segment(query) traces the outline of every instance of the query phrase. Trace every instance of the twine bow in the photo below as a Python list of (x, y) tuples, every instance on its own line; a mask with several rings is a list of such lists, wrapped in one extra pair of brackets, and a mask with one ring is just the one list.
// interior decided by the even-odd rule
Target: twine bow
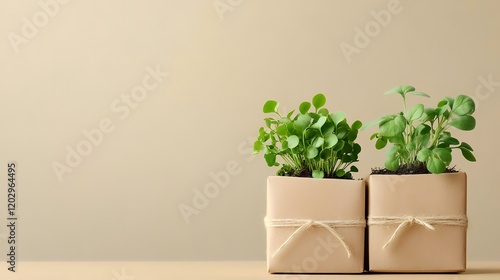
[(383, 249), (387, 247), (399, 236), (400, 236), (404, 229), (410, 226), (414, 225), (418, 225), (422, 226), (427, 229), (434, 231), (436, 225), (447, 226), (454, 226), (467, 227), (468, 222), (466, 216), (458, 216), (390, 216), (374, 216), (368, 218), (368, 225), (398, 225), (398, 226), (388, 241), (384, 244)]
[(265, 218), (266, 227), (298, 227), (281, 245), (272, 255), (273, 259), (277, 255), (294, 240), (300, 233), (305, 231), (312, 227), (318, 227), (326, 229), (329, 232), (341, 243), (345, 250), (349, 259), (351, 257), (352, 253), (349, 247), (342, 236), (334, 228), (345, 227), (366, 227), (366, 220), (317, 220), (295, 219), (269, 219)]

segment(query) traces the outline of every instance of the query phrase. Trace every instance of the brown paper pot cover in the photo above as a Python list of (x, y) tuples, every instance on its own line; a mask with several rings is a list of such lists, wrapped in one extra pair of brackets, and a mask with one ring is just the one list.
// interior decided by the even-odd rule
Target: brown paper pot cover
[(437, 217), (466, 216), (466, 192), (467, 180), (466, 173), (459, 172), (457, 173), (414, 175), (370, 175), (368, 181), (368, 230), (369, 270), (376, 272), (460, 272), (466, 270), (466, 226), (434, 225), (434, 230), (430, 230), (421, 224), (415, 222), (405, 226), (385, 249), (383, 247), (391, 238), (399, 225), (370, 225), (370, 217), (404, 216), (409, 217)]
[[(357, 227), (335, 228), (336, 232), (342, 237), (352, 253), (351, 258), (347, 257), (346, 250), (334, 236), (326, 228), (316, 227), (310, 227), (298, 234), (276, 255), (272, 256), (281, 245), (296, 231), (299, 227), (267, 227), (267, 264), (269, 273), (363, 273), (364, 246), (364, 239), (365, 229), (363, 225)], [(323, 179), (271, 176), (267, 179), (267, 212), (266, 219), (282, 219), (325, 220), (365, 220), (365, 182), (360, 180)]]

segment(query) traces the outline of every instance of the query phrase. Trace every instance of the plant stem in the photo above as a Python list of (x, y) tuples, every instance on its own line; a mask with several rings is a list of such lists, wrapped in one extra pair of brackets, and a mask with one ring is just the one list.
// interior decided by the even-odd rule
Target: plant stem
[(403, 95), (403, 99), (404, 109), (404, 115), (406, 115), (407, 109), (406, 101), (406, 97), (407, 96)]
[(438, 124), (432, 139), (431, 145), (430, 147), (432, 148), (436, 146), (438, 140), (441, 133), (444, 129), (448, 120), (448, 119), (443, 116), (440, 120), (438, 116)]

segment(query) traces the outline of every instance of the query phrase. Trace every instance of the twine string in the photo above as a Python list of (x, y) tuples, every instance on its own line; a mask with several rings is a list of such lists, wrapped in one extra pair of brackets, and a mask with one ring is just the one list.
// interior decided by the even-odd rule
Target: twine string
[(266, 227), (298, 227), (281, 245), (272, 255), (273, 258), (281, 252), (283, 251), (283, 249), (293, 242), (299, 234), (313, 227), (318, 227), (326, 229), (330, 233), (341, 243), (345, 250), (349, 259), (353, 253), (342, 236), (334, 228), (345, 227), (366, 227), (366, 220), (317, 220), (295, 219), (267, 219), (266, 217), (265, 221)]
[(393, 233), (388, 241), (384, 244), (383, 249), (387, 248), (391, 244), (395, 241), (398, 236), (400, 236), (404, 229), (413, 225), (418, 225), (422, 226), (427, 229), (432, 231), (436, 230), (435, 226), (456, 226), (463, 227), (467, 228), (468, 222), (467, 217), (462, 215), (457, 216), (373, 216), (368, 218), (368, 225), (398, 225), (396, 229)]

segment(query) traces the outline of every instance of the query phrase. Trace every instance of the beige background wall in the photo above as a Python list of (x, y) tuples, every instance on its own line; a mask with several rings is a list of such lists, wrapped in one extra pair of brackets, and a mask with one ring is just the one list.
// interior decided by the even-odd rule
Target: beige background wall
[[(261, 106), (268, 99), (280, 100), (283, 108), (290, 109), (319, 92), (325, 93), (332, 108), (348, 112), (349, 119), (368, 121), (384, 113), (400, 109), (399, 97), (380, 95), (387, 89), (406, 82), (433, 96), (432, 100), (411, 99), (433, 105), (443, 96), (465, 93), (476, 97), (478, 126), (474, 133), (456, 133), (476, 148), (477, 164), (468, 163), (457, 154), (454, 163), (469, 174), (469, 259), (500, 259), (498, 155), (500, 88), (500, 1), (388, 1), (273, 1), (253, 0), (164, 1), (156, 0), (130, 1), (109, 0), (39, 1), (53, 4), (44, 9), (38, 1), (1, 1), (0, 5), (0, 133), (1, 191), (0, 224), (6, 220), (6, 164), (10, 159), (18, 162), (19, 257), (24, 260), (264, 260), (265, 177), (276, 172), (265, 166), (262, 156), (251, 157), (251, 142), (262, 122)], [(371, 167), (383, 165), (384, 152), (377, 152), (368, 138), (372, 131), (365, 131), (358, 137), (363, 147), (358, 177), (368, 174)], [(0, 228), (1, 255), (6, 256), (6, 226)], [(204, 202), (196, 193), (205, 188), (218, 192)], [(380, 24), (374, 20), (381, 10), (391, 11), (391, 18)], [(340, 47), (349, 44), (356, 51), (346, 56)], [(185, 218), (178, 208), (190, 209), (194, 214)], [(79, 159), (69, 151), (79, 150), (86, 155)], [(357, 28), (371, 34), (364, 41)], [(88, 141), (84, 133), (91, 134), (94, 144)], [(60, 169), (60, 179), (54, 169), (54, 164)]]

